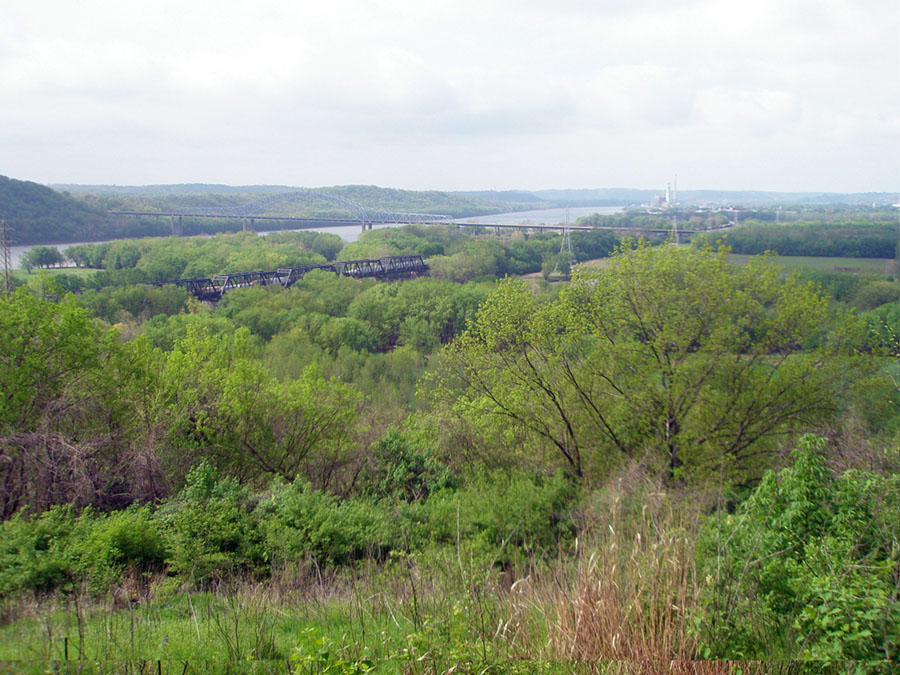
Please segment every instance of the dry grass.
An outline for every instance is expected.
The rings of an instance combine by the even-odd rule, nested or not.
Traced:
[[[592,506],[584,515],[583,534],[574,560],[559,564],[551,574],[533,586],[533,602],[548,619],[546,657],[571,661],[614,661],[669,662],[690,660],[697,654],[697,641],[689,632],[689,615],[697,596],[693,543],[697,524],[695,515],[686,521],[684,516],[693,510],[680,507],[679,501],[648,485],[637,485],[623,478],[596,496]]]

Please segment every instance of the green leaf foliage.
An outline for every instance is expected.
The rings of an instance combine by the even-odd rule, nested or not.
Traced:
[[[457,487],[458,481],[448,467],[432,456],[427,447],[421,448],[415,435],[407,430],[390,429],[385,437],[375,445],[375,465],[363,479],[374,493],[380,496],[411,502],[426,498],[433,492]]]
[[[274,562],[283,563],[305,558],[311,558],[324,563],[341,564],[365,558],[383,559],[387,552],[402,545],[401,523],[392,517],[389,510],[367,501],[353,499],[343,500],[311,488],[307,482],[299,481],[274,487],[270,498],[260,506],[266,514],[264,524],[266,547]]]
[[[708,520],[701,543],[701,559],[705,572],[705,603],[702,614],[702,634],[714,656],[753,658],[800,658],[828,660],[895,661],[900,655],[900,597],[897,590],[900,548],[900,478],[853,470],[835,478],[828,470],[822,450],[825,440],[805,435],[792,455],[793,464],[778,473],[768,472],[748,500],[733,514],[722,513]]]
[[[62,241],[78,241],[93,240],[112,235],[116,230],[112,218],[103,211],[80,202],[65,193],[59,193],[48,187],[29,181],[23,181],[0,176],[0,201],[3,205],[3,217],[14,230],[16,241],[21,244]]]
[[[205,460],[192,469],[186,477],[185,486],[176,498],[169,502],[156,513],[166,550],[168,567],[185,580],[200,584],[212,578],[245,572],[252,573],[266,563],[258,517],[254,512],[255,503],[248,488],[240,485],[231,478],[219,478],[219,473]]]
[[[46,511],[36,518],[30,519],[20,513],[0,524],[0,597],[9,597],[25,590],[44,592],[63,586],[72,581],[71,569],[74,556],[70,552],[71,537],[87,534],[79,526],[84,524],[69,506],[57,506]]]
[[[22,430],[31,428],[41,414],[43,407],[99,365],[101,358],[101,347],[105,343],[104,332],[94,324],[89,313],[70,296],[57,304],[36,297],[24,288],[20,288],[11,296],[0,299],[0,434],[13,429]]]
[[[724,251],[638,244],[617,253],[604,270],[578,270],[557,301],[540,302],[523,283],[505,280],[480,308],[475,324],[446,350],[443,372],[435,380],[435,399],[446,406],[447,414],[470,420],[476,426],[508,427],[510,434],[526,429],[535,448],[554,453],[574,475],[599,479],[623,460],[641,460],[666,470],[671,478],[696,478],[711,470],[737,480],[760,473],[760,461],[777,435],[824,421],[836,412],[836,384],[854,372],[829,343],[816,350],[803,349],[804,340],[835,320],[827,298],[793,278],[782,281],[775,267],[761,258],[740,269],[729,265]]]
[[[896,255],[898,243],[898,233],[896,225],[861,221],[829,224],[811,223],[784,225],[763,224],[758,222],[748,223],[729,232],[728,241],[734,253],[762,254],[770,250],[786,256],[796,255],[809,256],[891,258]]]
[[[299,379],[283,383],[272,377],[261,363],[252,356],[248,330],[239,328],[233,336],[214,336],[203,330],[192,331],[168,354],[162,378],[167,407],[170,445],[182,456],[208,456],[234,476],[250,480],[263,475],[278,475],[291,481],[304,470],[326,485],[334,469],[342,463],[350,442],[350,431],[357,412],[359,396],[352,388],[338,381],[324,379],[313,366],[307,367]]]

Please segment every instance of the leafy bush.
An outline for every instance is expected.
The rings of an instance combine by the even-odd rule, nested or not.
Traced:
[[[900,545],[900,476],[885,477],[853,470],[835,479],[829,472],[821,449],[825,440],[805,435],[793,454],[794,464],[777,474],[769,471],[753,494],[733,515],[719,514],[707,523],[701,545],[706,576],[705,606],[698,624],[713,656],[732,658],[772,658],[780,654],[786,657],[865,660],[896,659],[900,656],[900,600],[898,588]]]
[[[71,543],[73,539],[82,536],[86,523],[78,518],[69,506],[56,506],[46,511],[36,518],[31,519],[19,513],[0,525],[0,597],[6,597],[25,590],[40,592],[49,591],[73,579]]]
[[[71,549],[74,560],[73,571],[88,579],[90,588],[99,593],[118,579],[125,570],[130,568],[145,569],[161,568],[166,555],[161,534],[149,508],[144,507],[133,507],[106,515],[97,515],[88,508],[78,518],[77,529],[86,533],[71,542]]]
[[[440,462],[424,449],[417,448],[412,433],[391,429],[384,438],[375,446],[375,459],[377,464],[366,478],[368,482],[379,496],[403,500],[410,502],[426,498],[430,493],[457,486],[457,481],[448,467]]]
[[[900,285],[896,282],[885,280],[873,280],[861,286],[855,294],[853,298],[853,305],[860,311],[866,311],[880,307],[889,303],[900,304],[897,302],[900,297]]]
[[[164,506],[156,514],[169,555],[168,561],[172,572],[192,579],[197,583],[243,570],[252,572],[264,567],[265,559],[261,544],[257,521],[254,514],[255,501],[251,497],[250,490],[229,478],[219,479],[217,472],[206,460],[190,471],[186,479],[186,485],[177,498]]]
[[[454,491],[444,490],[433,495],[408,516],[411,522],[419,521],[419,528],[414,530],[413,547],[424,547],[427,541],[439,544],[463,541],[500,563],[513,561],[524,555],[536,555],[557,550],[558,543],[572,537],[574,530],[571,509],[575,491],[572,483],[559,472],[549,477],[497,472],[477,477],[464,489]]]
[[[388,510],[367,502],[356,500],[339,501],[336,497],[312,488],[302,479],[288,484],[277,485],[272,489],[271,498],[260,507],[267,512],[263,524],[265,535],[266,549],[273,559],[284,561],[308,556],[325,563],[338,564],[345,563],[368,556],[378,557],[400,544],[399,529]]]
[[[73,588],[85,580],[92,591],[103,592],[129,569],[145,570],[162,567],[166,554],[160,534],[148,507],[134,507],[106,515],[87,509],[78,514],[69,506],[54,506],[34,519],[18,514],[0,525],[0,598],[26,590],[38,592]]]

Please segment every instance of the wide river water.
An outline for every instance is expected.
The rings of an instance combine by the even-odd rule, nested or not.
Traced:
[[[497,224],[541,224],[552,225],[565,223],[567,218],[573,224],[577,218],[596,213],[607,215],[621,212],[624,207],[596,206],[578,206],[580,207],[556,208],[488,215],[462,219],[456,221],[462,224],[476,224],[480,223]],[[361,227],[334,227],[316,228],[315,231],[337,234],[347,242],[357,241],[361,233]],[[10,247],[13,268],[18,268],[22,256],[34,246],[31,245]],[[81,242],[52,245],[62,252],[67,248]],[[384,227],[394,227],[398,225],[377,225],[372,229],[380,229]],[[268,234],[267,230],[260,233],[260,235]],[[90,243],[105,243],[103,242],[86,242]]]

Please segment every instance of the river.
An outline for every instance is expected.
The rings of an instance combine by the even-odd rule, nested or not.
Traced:
[[[567,216],[570,223],[574,223],[577,218],[596,213],[607,215],[622,212],[623,207],[598,206],[580,206],[567,208],[554,208],[528,211],[493,214],[457,220],[461,224],[476,224],[480,223],[501,224],[542,224],[551,225],[565,223]],[[361,227],[318,227],[314,231],[337,234],[347,243],[356,241],[362,232]],[[12,265],[14,269],[19,267],[21,257],[35,245],[10,247]],[[53,246],[62,252],[68,247],[83,243],[108,243],[106,242],[75,242],[71,243],[47,245]],[[386,227],[395,227],[400,225],[384,224],[386,225],[375,225],[372,229],[380,229]],[[260,235],[270,234],[270,231],[260,231]]]
[[[555,208],[480,216],[472,218],[460,219],[458,223],[469,224],[486,223],[504,225],[532,224],[537,225],[541,224],[548,225],[564,224],[568,218],[569,224],[574,224],[577,218],[594,214],[609,215],[621,213],[624,207],[618,206],[580,206],[565,208]]]

